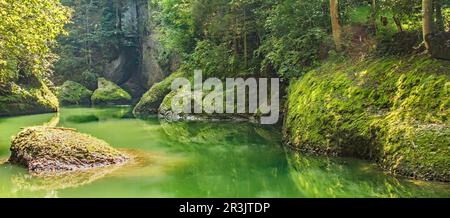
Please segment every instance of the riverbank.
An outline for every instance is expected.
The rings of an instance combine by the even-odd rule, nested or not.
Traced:
[[[59,103],[57,98],[44,81],[33,76],[31,76],[26,80],[22,81],[10,82],[6,84],[2,84],[0,87],[0,116],[8,116],[32,114],[46,113],[57,112],[59,109]]]
[[[374,59],[357,62],[347,60],[329,61],[316,70],[311,71],[300,79],[291,81],[283,133],[286,143],[300,151],[319,155],[356,157],[376,162],[382,167],[393,173],[418,179],[450,181],[450,137],[449,106],[450,62],[417,57],[398,57]]]

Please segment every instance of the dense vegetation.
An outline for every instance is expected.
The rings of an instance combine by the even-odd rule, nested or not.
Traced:
[[[343,49],[347,55],[361,56],[361,50],[367,55],[367,50],[378,50],[383,54],[396,52],[389,43],[398,35],[402,35],[401,39],[413,38],[406,48],[409,53],[423,41],[419,35],[422,25],[421,15],[422,11],[421,1],[397,0],[369,1],[342,0],[338,2],[337,23],[340,27],[340,41],[333,43],[329,1],[322,0],[310,1],[287,0],[281,1],[259,0],[238,0],[234,1],[222,0],[215,1],[199,0],[166,0],[153,2],[154,28],[166,50],[164,54],[176,53],[184,57],[187,66],[204,70],[209,75],[223,76],[240,75],[271,76],[278,75],[285,78],[297,77],[320,64],[321,60],[336,54],[334,47],[338,50]],[[433,32],[448,30],[449,15],[448,2],[435,1],[435,9],[432,13],[433,20],[436,20]],[[441,46],[445,41],[437,42]]]
[[[58,108],[58,101],[48,87],[51,83],[48,79],[52,72],[52,65],[56,59],[56,57],[51,50],[55,44],[57,36],[63,32],[63,27],[69,20],[70,10],[62,6],[58,0],[26,1],[2,0],[0,2],[0,116],[6,115],[56,111]]]

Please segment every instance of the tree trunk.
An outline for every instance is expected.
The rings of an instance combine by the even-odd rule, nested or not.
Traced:
[[[440,32],[445,30],[444,24],[444,20],[442,12],[442,0],[434,0],[434,5],[436,17],[436,30]]]
[[[430,41],[428,39],[429,36],[432,32],[432,0],[422,0],[422,9],[423,17],[422,15],[423,25],[423,38],[427,51],[429,51],[431,46],[430,43]]]
[[[396,25],[397,29],[399,32],[403,32],[403,29],[401,21],[395,14],[393,17],[394,22]]]
[[[371,5],[372,5],[371,20],[370,19],[371,26],[374,32],[375,34],[377,30],[376,18],[377,16],[377,7],[376,0],[372,0]]]
[[[341,37],[342,37],[341,27],[339,21],[339,8],[338,10],[339,5],[338,0],[330,0],[330,11],[332,27],[333,36],[337,51],[341,51],[342,49],[342,41]]]
[[[243,13],[244,17],[243,24],[244,44],[244,63],[246,68],[248,65],[248,47],[247,36],[246,21],[247,17],[246,16],[246,12],[244,7],[244,11]]]

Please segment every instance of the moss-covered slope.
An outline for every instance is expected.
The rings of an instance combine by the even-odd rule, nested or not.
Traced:
[[[62,86],[58,88],[58,93],[57,93],[59,101],[60,101],[61,105],[90,105],[91,99],[93,92],[82,85],[78,83],[71,81],[66,81]]]
[[[449,121],[450,101],[450,62],[434,60],[424,57],[410,57],[406,58],[394,58],[374,59],[355,63],[351,61],[325,63],[322,67],[307,73],[302,79],[291,81],[284,128],[284,140],[298,150],[319,154],[358,157],[376,161],[383,167],[395,173],[417,178],[450,181],[450,125]]]
[[[114,83],[105,79],[106,78],[99,78],[98,81],[98,89],[94,91],[93,96],[92,94],[91,100],[92,104],[97,105],[125,105],[130,104],[132,99],[131,95]]]
[[[22,84],[14,82],[9,83],[4,87],[0,87],[0,116],[7,116],[29,114],[45,113],[54,112],[58,111],[59,107],[58,99],[47,86],[44,82],[33,78],[33,81]]]

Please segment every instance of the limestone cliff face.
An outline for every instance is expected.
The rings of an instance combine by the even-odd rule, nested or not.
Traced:
[[[157,52],[156,48],[157,44],[153,38],[149,26],[150,9],[147,0],[127,0],[122,2],[122,6],[120,10],[121,15],[120,28],[124,34],[124,38],[121,43],[120,48],[120,52],[117,58],[104,66],[104,77],[116,83],[128,91],[134,98],[138,98],[154,84],[160,81],[164,78],[164,74],[155,57]]]

